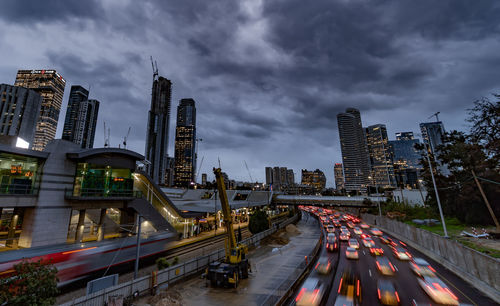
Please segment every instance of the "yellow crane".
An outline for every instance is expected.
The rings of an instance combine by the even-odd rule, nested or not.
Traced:
[[[248,249],[246,245],[237,242],[236,239],[231,212],[221,169],[219,168],[215,168],[213,169],[216,179],[217,187],[223,215],[224,224],[226,228],[225,251],[225,259],[221,262],[217,261],[210,264],[206,272],[206,278],[213,287],[237,287],[240,279],[248,278],[248,272],[250,267],[247,257]]]

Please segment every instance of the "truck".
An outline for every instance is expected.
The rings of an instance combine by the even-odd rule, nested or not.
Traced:
[[[206,281],[209,282],[212,287],[230,287],[237,288],[240,280],[248,278],[250,268],[250,264],[247,257],[248,252],[248,248],[246,245],[236,241],[235,231],[234,230],[232,217],[223,177],[222,172],[220,168],[214,168],[213,170],[216,178],[217,188],[219,195],[223,217],[224,225],[226,227],[225,250],[225,257],[223,260],[210,263],[205,273]]]

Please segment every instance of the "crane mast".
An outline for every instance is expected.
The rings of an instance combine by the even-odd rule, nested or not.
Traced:
[[[228,236],[228,248],[226,248],[226,259],[229,261],[230,251],[235,250],[237,246],[235,234],[233,224],[231,212],[224,182],[221,169],[219,168],[214,168],[214,172],[216,179],[219,196],[220,201],[223,214],[223,218],[226,229]]]

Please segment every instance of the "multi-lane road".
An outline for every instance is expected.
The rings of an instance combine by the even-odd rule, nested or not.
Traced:
[[[418,278],[410,268],[410,261],[402,261],[395,257],[390,246],[383,243],[379,237],[372,234],[369,229],[363,229],[363,233],[369,234],[375,243],[375,247],[383,249],[385,257],[393,264],[395,272],[393,276],[383,276],[377,268],[376,261],[377,256],[370,255],[369,248],[364,247],[360,235],[355,234],[352,228],[348,228],[351,237],[357,240],[359,244],[358,254],[360,259],[350,259],[346,258],[347,241],[340,241],[340,246],[337,251],[329,252],[323,247],[319,261],[329,259],[333,268],[329,274],[325,275],[314,269],[299,289],[293,303],[305,297],[298,298],[303,287],[315,283],[319,280],[322,285],[317,292],[320,292],[315,304],[330,305],[335,305],[343,272],[348,270],[359,277],[361,290],[361,305],[379,305],[377,287],[377,280],[384,279],[390,280],[395,285],[401,305],[437,305],[419,285]],[[424,258],[435,270],[436,276],[443,281],[457,298],[460,305],[500,305],[487,297],[438,263],[432,260],[413,248],[407,246],[404,242],[391,237],[397,245],[405,248],[415,258]],[[337,226],[335,233],[338,239],[340,230]],[[340,223],[346,226],[346,221]]]

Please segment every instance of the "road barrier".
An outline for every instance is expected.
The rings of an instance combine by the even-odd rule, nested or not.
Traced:
[[[225,256],[225,249],[220,249],[207,255],[199,257],[159,271],[155,274],[142,277],[84,296],[63,304],[65,306],[75,305],[98,306],[109,304],[112,301],[122,300],[126,302],[141,295],[153,292],[157,288],[164,288],[187,277],[200,273],[206,269],[209,263],[223,259]],[[298,220],[298,214],[288,219],[265,231],[256,234],[241,241],[249,247],[258,245],[262,239],[274,233],[278,230]]]
[[[372,224],[399,239],[404,241],[427,256],[438,262],[450,270],[480,291],[484,293],[494,300],[500,301],[500,260],[494,258],[463,245],[453,240],[447,239],[428,231],[394,220],[383,217],[368,214],[364,214],[360,217],[366,222]]]

